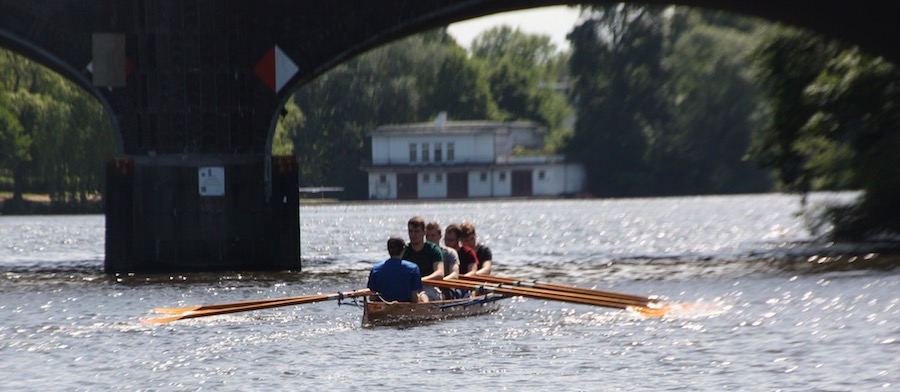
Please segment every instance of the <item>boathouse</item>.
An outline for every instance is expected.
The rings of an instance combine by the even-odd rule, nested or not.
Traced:
[[[371,132],[372,160],[361,168],[368,173],[369,199],[424,199],[556,196],[574,195],[581,192],[585,176],[583,166],[567,162],[563,155],[536,155],[544,146],[545,129],[532,122],[449,121],[444,112],[432,123],[422,123],[380,126]]]

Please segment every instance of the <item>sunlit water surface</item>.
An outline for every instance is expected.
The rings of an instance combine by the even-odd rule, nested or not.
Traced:
[[[900,386],[900,275],[896,259],[864,247],[847,247],[818,242],[804,225],[798,197],[783,194],[646,199],[307,205],[301,207],[302,272],[111,276],[103,275],[104,221],[102,216],[0,217],[0,391],[17,390],[488,390],[826,390],[830,391],[897,390]],[[645,318],[619,310],[528,299],[507,299],[498,313],[413,327],[361,329],[359,308],[335,301],[162,324],[140,324],[157,306],[182,306],[350,290],[364,287],[368,267],[385,257],[384,244],[388,235],[405,235],[405,220],[416,214],[445,223],[468,220],[476,223],[480,239],[493,247],[496,274],[645,295],[659,295],[691,306],[661,318]],[[853,197],[846,194],[816,194],[811,205]]]

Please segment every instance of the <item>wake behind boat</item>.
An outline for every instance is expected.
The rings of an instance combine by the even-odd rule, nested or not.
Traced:
[[[399,302],[384,302],[372,301],[367,298],[364,302],[364,311],[362,321],[362,327],[409,325],[443,320],[453,318],[473,316],[494,312],[499,309],[499,301],[509,296],[494,294],[488,294],[469,298],[433,301],[421,303]]]

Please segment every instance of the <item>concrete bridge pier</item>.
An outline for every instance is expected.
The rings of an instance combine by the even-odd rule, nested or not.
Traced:
[[[269,157],[263,154],[225,155],[192,155],[133,156],[111,160],[107,166],[106,223],[106,256],[105,269],[107,273],[247,270],[260,271],[300,270],[298,166],[296,157]]]

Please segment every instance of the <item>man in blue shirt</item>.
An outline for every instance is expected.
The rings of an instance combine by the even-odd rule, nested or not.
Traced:
[[[420,295],[424,300],[423,287],[419,267],[413,263],[401,259],[407,247],[403,239],[396,237],[390,237],[387,242],[387,248],[390,258],[375,265],[370,272],[367,285],[370,290],[380,294],[380,298],[385,301],[414,302],[420,302]]]

